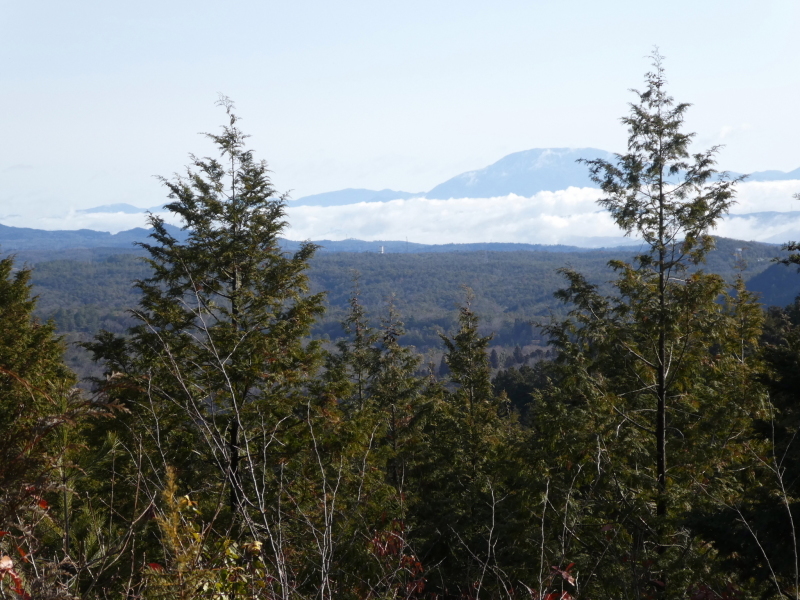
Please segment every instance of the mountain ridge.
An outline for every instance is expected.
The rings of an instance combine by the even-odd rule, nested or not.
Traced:
[[[535,148],[512,153],[483,168],[464,172],[437,185],[427,192],[414,193],[390,190],[346,189],[306,196],[289,202],[289,206],[337,206],[362,202],[377,202],[400,199],[417,198],[437,199],[498,197],[513,194],[528,197],[543,191],[557,191],[573,187],[596,187],[589,177],[586,166],[576,161],[580,159],[592,160],[597,159],[612,161],[616,158],[613,153],[601,149],[587,147],[583,148]],[[758,182],[792,180],[800,180],[800,168],[787,172],[772,170],[754,172],[748,175],[746,181]],[[729,172],[731,176],[738,177],[741,173]]]
[[[410,192],[389,189],[375,190],[360,188],[349,188],[309,195],[288,202],[289,207],[302,206],[328,207],[360,203],[372,203],[415,198],[442,199],[461,198],[484,198],[506,196],[510,194],[527,197],[543,191],[557,191],[573,187],[596,187],[589,177],[586,166],[576,161],[580,159],[600,159],[612,161],[616,158],[613,153],[597,148],[585,147],[581,148],[535,148],[512,153],[485,167],[461,173],[435,186],[427,192]],[[123,203],[116,203],[76,211],[83,214],[107,212],[131,214],[161,211],[162,206],[143,208]],[[748,175],[746,181],[757,182],[800,180],[800,168],[787,172],[772,170],[754,172]],[[734,178],[742,174],[729,172]]]
[[[136,228],[119,232],[115,234],[87,229],[73,230],[44,230],[0,225],[0,255],[22,252],[26,257],[47,256],[49,251],[100,251],[106,253],[116,251],[135,251],[138,244],[147,241],[152,229]],[[413,253],[508,251],[584,252],[612,250],[633,250],[642,242],[622,237],[618,238],[593,238],[596,244],[583,246],[574,245],[509,242],[487,242],[428,244],[396,240],[364,240],[356,239],[334,240],[313,240],[323,252]],[[166,230],[180,241],[185,241],[187,234],[183,229],[165,223]],[[285,251],[296,251],[303,241],[282,239],[281,244]],[[780,218],[783,213],[752,213],[766,215],[770,218]],[[747,243],[778,245],[767,242],[741,242]],[[746,217],[749,215],[730,215],[734,217]]]

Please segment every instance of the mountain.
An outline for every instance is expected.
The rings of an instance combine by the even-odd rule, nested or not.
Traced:
[[[769,181],[800,180],[800,167],[790,172],[784,172],[775,170],[771,170],[756,172],[749,174],[746,181],[764,182]]]
[[[136,242],[142,242],[147,240],[151,230],[140,228],[135,228],[114,234],[86,229],[76,230],[58,230],[52,231],[6,226],[0,224],[0,251],[5,252],[23,250],[56,250],[82,248],[132,248]],[[164,225],[170,233],[180,241],[186,238],[185,232],[179,228],[169,225]]]
[[[594,187],[593,183],[589,180],[585,166],[575,162],[579,158],[612,160],[614,155],[605,151],[591,148],[576,149],[557,148],[553,149],[534,149],[511,154],[483,169],[463,173],[435,187],[428,192],[413,193],[391,190],[347,189],[307,196],[290,202],[289,206],[337,206],[365,202],[380,202],[418,197],[437,199],[504,196],[512,193],[522,196],[530,196],[541,191],[554,191],[574,187]]]
[[[369,241],[354,239],[344,240],[317,240],[313,242],[320,247],[319,253],[357,253],[390,254],[451,253],[502,252],[520,252],[577,253],[594,251],[598,249],[563,245],[528,244],[522,243],[473,243],[425,244],[402,241],[383,240]],[[286,251],[293,252],[299,249],[301,242],[282,239],[281,246]],[[612,250],[622,250],[617,247]]]
[[[465,198],[486,198],[514,194],[525,197],[531,196],[542,191],[555,191],[573,187],[597,187],[589,178],[587,166],[576,162],[579,158],[613,160],[614,155],[602,150],[591,148],[548,148],[536,149],[513,153],[482,169],[463,173],[433,188],[424,196],[434,199]]]
[[[0,256],[9,252],[17,253],[23,261],[38,262],[60,258],[75,260],[89,260],[115,253],[137,251],[136,242],[147,242],[151,229],[135,228],[114,234],[86,229],[80,230],[61,230],[51,231],[0,225]],[[315,241],[320,247],[320,253],[407,253],[411,254],[426,253],[501,252],[520,251],[553,252],[557,253],[572,252],[588,252],[596,249],[561,245],[506,243],[423,244],[404,241],[368,241],[353,239],[340,240],[323,240]],[[181,242],[186,239],[186,233],[177,227],[165,223],[166,230]],[[281,246],[287,253],[299,250],[301,242],[281,239]]]
[[[20,253],[23,259],[35,262],[56,259],[52,251],[58,251],[60,257],[67,250],[78,251],[71,254],[71,260],[85,254],[90,257],[104,255],[115,250],[122,251],[135,251],[137,242],[146,242],[151,232],[150,228],[135,228],[114,234],[86,229],[78,230],[57,230],[53,231],[0,225],[0,255],[10,252]],[[340,240],[324,240],[316,241],[323,253],[337,252],[380,253],[382,248],[384,253],[451,253],[492,251],[497,252],[521,251],[568,252],[585,252],[591,249],[560,245],[509,243],[425,244],[402,241],[366,241],[354,239]],[[166,230],[181,242],[186,239],[186,233],[180,228],[165,223]],[[281,246],[290,253],[299,249],[301,242],[282,239]],[[102,249],[100,255],[93,251],[87,254],[82,251]]]
[[[419,197],[434,199],[467,198],[488,198],[515,194],[519,196],[528,197],[543,191],[556,191],[574,187],[597,187],[589,178],[587,166],[575,161],[582,158],[591,160],[599,158],[614,162],[615,154],[595,148],[538,148],[510,154],[485,168],[460,174],[436,186],[428,192],[415,193],[386,189],[376,190],[351,188],[306,196],[289,202],[289,206],[317,206],[324,207],[363,203],[371,203]],[[78,211],[82,213],[142,213],[148,211],[157,212],[163,210],[160,206],[144,209],[128,204],[120,203],[95,207]],[[767,181],[800,180],[800,168],[787,172],[772,170],[751,173],[746,181]]]
[[[747,289],[760,295],[760,300],[766,305],[785,306],[791,304],[800,292],[800,276],[794,266],[788,266],[780,264],[774,264],[748,280]]]
[[[424,196],[424,192],[416,193],[397,191],[386,189],[378,191],[366,189],[357,189],[349,188],[344,190],[322,193],[308,196],[289,202],[289,206],[335,206],[359,203],[364,202],[378,202]]]

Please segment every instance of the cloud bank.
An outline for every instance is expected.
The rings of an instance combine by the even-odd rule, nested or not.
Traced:
[[[22,212],[22,207],[18,207],[21,214],[0,215],[0,224],[16,227],[24,227],[48,230],[71,230],[88,229],[109,232],[113,234],[139,227],[148,227],[146,213],[130,214],[119,212],[109,212],[87,213],[75,210],[60,214],[44,216],[27,212]],[[178,220],[170,213],[157,213],[169,223],[178,224]]]
[[[490,198],[467,198],[444,200],[417,198],[376,203],[364,203],[333,207],[294,206],[289,209],[290,228],[286,236],[292,239],[325,239],[404,240],[421,243],[510,242],[548,244],[565,244],[592,247],[636,242],[624,237],[609,215],[595,204],[601,193],[594,188],[569,188],[558,192],[541,192],[530,197],[513,195]],[[745,182],[738,187],[737,203],[713,233],[724,237],[777,243],[800,238],[800,212],[793,214],[800,206],[791,196],[800,190],[800,181]]]
[[[483,242],[504,242],[578,245],[590,248],[636,242],[624,237],[608,215],[595,203],[600,194],[597,189],[572,187],[565,190],[538,193],[530,197],[511,195],[489,198],[466,198],[443,200],[414,198],[326,207],[289,205],[286,237],[297,240],[338,240],[352,238],[367,240],[403,240],[431,244]],[[738,187],[737,203],[713,233],[732,238],[779,243],[792,239],[800,239],[800,203],[792,199],[792,195],[800,191],[800,181],[745,182]],[[44,229],[91,229],[113,233],[146,225],[146,215],[102,212],[90,213],[73,210],[60,215],[44,216],[24,207],[15,207],[17,214],[0,216],[0,222],[6,225]],[[162,213],[169,223],[179,224],[172,215]]]
[[[541,192],[529,198],[513,195],[490,198],[466,198],[443,200],[416,198],[376,203],[363,203],[332,207],[316,207],[304,206],[290,207],[288,237],[294,239],[325,239],[404,240],[421,243],[515,242],[548,244],[569,243],[578,238],[619,237],[619,231],[607,214],[596,206],[597,190],[586,188],[570,188],[559,192]]]

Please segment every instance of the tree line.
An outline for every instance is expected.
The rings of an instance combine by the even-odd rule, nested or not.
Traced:
[[[720,600],[799,597],[797,396],[800,355],[800,304],[764,312],[739,276],[732,283],[703,269],[714,225],[734,203],[737,179],[716,171],[716,149],[690,154],[693,135],[682,130],[687,107],[668,95],[661,58],[657,55],[623,122],[629,133],[627,153],[586,165],[602,192],[601,205],[625,232],[645,240],[640,254],[609,262],[613,285],[603,289],[574,269],[561,268],[563,312],[540,325],[550,341],[550,357],[492,378],[491,336],[482,333],[474,293],[464,289],[453,334],[440,336],[444,363],[426,366],[414,348],[403,344],[404,322],[391,300],[376,324],[365,309],[361,282],[354,278],[343,323],[345,335],[331,348],[311,333],[324,312],[324,292],[310,289],[308,273],[316,247],[308,242],[290,254],[280,249],[286,201],[272,186],[265,163],[254,158],[230,100],[220,99],[228,120],[220,133],[208,135],[220,151],[217,158],[194,157],[186,175],[162,180],[188,237],[178,241],[155,215],[136,307],[126,332],[102,331],[84,345],[102,370],[89,392],[78,389],[53,323],[35,319],[29,269],[15,269],[12,258],[0,259],[0,595],[12,598],[215,598],[475,599],[680,598]],[[797,245],[789,242],[784,262],[800,265]]]

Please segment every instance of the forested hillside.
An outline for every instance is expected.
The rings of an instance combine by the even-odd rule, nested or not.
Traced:
[[[319,252],[310,262],[309,278],[312,291],[325,293],[326,312],[315,323],[312,335],[334,341],[343,335],[342,324],[348,310],[355,274],[359,276],[362,304],[375,320],[384,315],[390,298],[404,319],[407,332],[401,343],[414,346],[424,354],[433,351],[439,361],[440,333],[454,331],[457,319],[456,308],[463,298],[463,286],[471,287],[475,295],[474,309],[484,317],[479,331],[484,335],[493,334],[492,346],[510,356],[515,346],[547,345],[532,322],[547,319],[550,314],[563,314],[563,306],[553,295],[566,281],[556,270],[567,265],[585,274],[588,280],[601,285],[605,292],[611,291],[608,282],[613,275],[607,264],[611,259],[630,259],[635,250],[625,248],[587,252],[510,251],[504,252],[475,251],[398,254]],[[150,269],[142,262],[142,252],[118,254],[97,249],[69,252],[63,260],[52,260],[52,252],[21,253],[17,259],[32,262],[32,282],[39,299],[36,312],[44,319],[53,319],[58,330],[71,342],[88,339],[101,329],[121,334],[131,323],[128,310],[139,302],[139,293],[132,282],[147,276]],[[784,277],[779,284],[764,285],[772,258],[784,254],[774,245],[719,239],[703,267],[732,282],[737,274],[752,280],[765,305],[786,305],[800,290],[800,281]],[[82,375],[92,371],[87,354],[71,345],[68,351],[68,363]]]
[[[155,214],[142,255],[84,251],[27,267],[7,256],[0,264],[0,596],[20,600],[188,599],[507,600],[641,599],[752,600],[800,597],[800,445],[800,301],[766,311],[744,281],[770,280],[775,247],[711,238],[714,224],[731,209],[740,179],[716,171],[717,148],[689,153],[692,134],[683,131],[686,106],[667,95],[661,56],[653,53],[653,68],[623,121],[629,136],[627,155],[582,161],[618,228],[644,242],[629,250],[564,253],[324,253],[308,242],[285,251],[285,199],[273,188],[267,167],[247,146],[231,101],[221,97],[226,122],[219,134],[207,134],[219,157],[193,159],[185,174],[164,180],[171,212],[187,225],[180,235]],[[80,387],[56,328],[81,341],[87,357],[67,355],[71,363],[94,376]],[[781,256],[784,266],[800,266],[800,244],[788,244]]]

